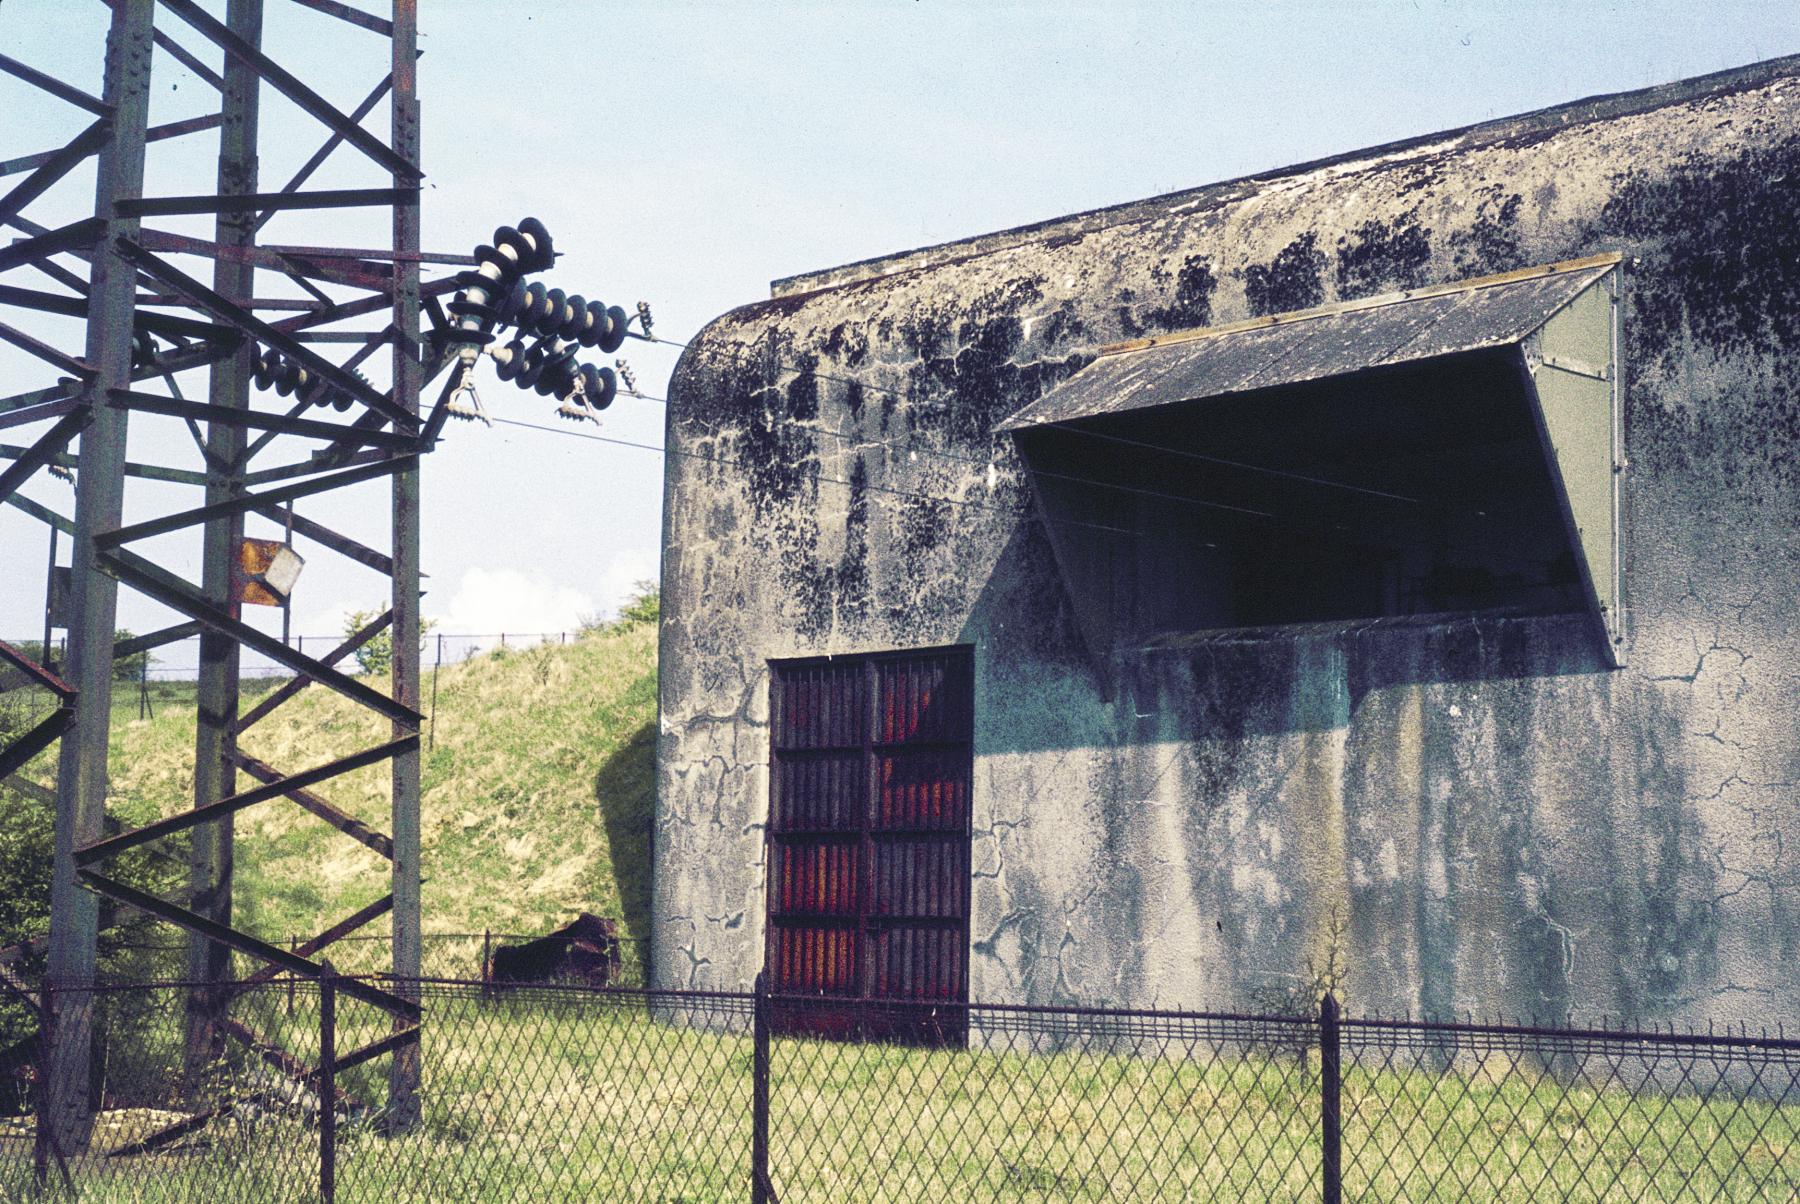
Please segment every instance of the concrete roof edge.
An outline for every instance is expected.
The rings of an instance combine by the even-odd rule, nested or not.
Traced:
[[[1329,167],[1379,159],[1456,138],[1471,138],[1471,145],[1481,145],[1526,133],[1626,116],[1703,98],[1758,87],[1785,77],[1800,77],[1800,53],[1635,90],[1597,95],[1449,130],[1439,131],[1143,199],[1087,210],[953,241],[901,251],[773,280],[770,287],[770,299],[784,298],[1007,249],[1037,238],[1086,233],[1165,212],[1179,206],[1224,199],[1255,186]]]

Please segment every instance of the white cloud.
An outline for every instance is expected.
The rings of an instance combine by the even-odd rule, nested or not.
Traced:
[[[437,630],[448,635],[489,637],[476,642],[480,647],[498,643],[500,634],[506,634],[510,642],[514,637],[576,630],[582,617],[596,610],[591,596],[571,587],[556,585],[543,576],[510,569],[466,569],[454,594],[443,609],[428,608]]]
[[[428,596],[425,609],[439,631],[448,636],[483,636],[467,642],[470,647],[489,647],[497,644],[503,632],[510,643],[530,636],[575,631],[586,617],[612,618],[640,580],[655,580],[658,565],[652,554],[636,549],[619,553],[599,572],[594,593],[553,582],[543,575],[506,568],[472,568],[465,570],[447,604],[434,608]]]

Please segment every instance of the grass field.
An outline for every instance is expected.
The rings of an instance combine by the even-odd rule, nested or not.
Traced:
[[[776,1038],[771,1059],[770,1173],[782,1201],[1316,1200],[1320,1159],[1318,1054],[1227,1048],[1174,1026],[1089,1027],[1059,1037],[1000,1015],[974,1025],[975,1050],[949,1051]],[[405,1200],[603,1200],[718,1201],[747,1199],[751,1132],[751,1047],[746,1000],[645,1003],[639,998],[533,992],[486,1001],[474,992],[428,998],[423,1123],[408,1137],[379,1136],[379,1114],[343,1122],[338,1199],[379,1204]],[[1800,1109],[1734,1095],[1628,1094],[1509,1064],[1468,1071],[1395,1070],[1375,1051],[1348,1062],[1344,1084],[1346,1200],[1791,1200],[1800,1184]],[[141,1158],[76,1164],[82,1201],[308,1200],[316,1182],[316,1134],[306,1102],[272,1090],[268,1073],[241,1064],[220,1079],[219,1094],[258,1098],[194,1147]],[[303,996],[289,1015],[280,989],[268,988],[246,1010],[308,1058],[314,1001]],[[116,1145],[171,1114],[118,1109],[106,1139]],[[382,1032],[375,1014],[352,1004],[339,1050]],[[135,1041],[141,1071],[175,1058],[171,1032]],[[5,1191],[22,1186],[24,1141],[1,1142]],[[358,1099],[382,1099],[379,1065],[347,1076]]]
[[[429,669],[423,689],[431,722],[423,762],[423,908],[427,932],[541,932],[582,910],[622,919],[632,938],[647,934],[655,728],[655,625],[643,623],[584,636],[568,644],[493,651],[439,671],[434,692]],[[243,811],[237,818],[236,907],[239,925],[276,942],[309,935],[385,893],[386,864],[371,852],[282,799]],[[192,683],[152,683],[154,718],[140,720],[136,686],[121,687],[115,701],[110,808],[132,825],[191,806],[194,727]],[[304,769],[389,738],[385,723],[320,686],[313,686],[244,735],[244,751],[286,772]],[[378,764],[327,782],[316,793],[375,827],[387,831],[387,766]],[[245,682],[246,707],[278,683],[258,679]],[[359,951],[348,945],[337,954],[355,964]]]

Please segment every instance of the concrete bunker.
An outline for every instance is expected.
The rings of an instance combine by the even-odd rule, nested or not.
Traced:
[[[652,964],[662,986],[746,988],[766,963],[793,988],[856,992],[880,976],[980,1002],[1260,1006],[1340,964],[1352,1009],[1561,1015],[1573,1007],[1675,1022],[1800,1017],[1800,874],[1791,791],[1800,774],[1794,595],[1800,592],[1799,227],[1790,180],[1800,168],[1800,57],[1552,109],[776,282],[768,299],[719,316],[694,340],[672,380],[668,424]],[[969,663],[966,911],[868,918],[797,903],[865,868],[863,831],[831,837],[847,855],[783,901],[781,676],[792,666],[926,655],[964,649]],[[873,962],[882,925],[953,934],[937,958]]]

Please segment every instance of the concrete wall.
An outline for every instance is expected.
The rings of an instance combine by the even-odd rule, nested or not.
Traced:
[[[977,696],[972,982],[976,998],[1175,1005],[1272,1003],[1335,974],[1354,1009],[1625,1012],[1653,1018],[1800,1019],[1800,821],[1795,818],[1800,766],[1800,488],[1800,59],[1666,89],[1593,102],[802,279],[711,324],[678,366],[669,413],[653,958],[665,986],[744,987],[761,961],[768,657],[969,642],[976,646]],[[1625,669],[1603,670],[1582,619],[1538,617],[1235,633],[1118,652],[1102,672],[1083,651],[1017,455],[990,427],[1124,337],[1222,322],[1611,250],[1626,256]]]

